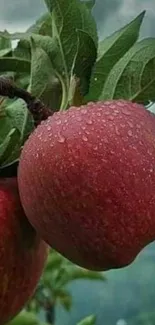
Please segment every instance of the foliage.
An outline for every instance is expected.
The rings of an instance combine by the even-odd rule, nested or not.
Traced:
[[[11,77],[19,87],[30,90],[33,95],[39,98],[54,111],[67,109],[71,105],[77,106],[91,100],[95,101],[113,99],[120,97],[145,104],[155,101],[155,39],[150,38],[139,41],[139,33],[145,12],[140,13],[135,19],[122,28],[103,40],[99,40],[95,21],[92,14],[92,10],[95,0],[84,1],[76,0],[44,0],[47,7],[47,13],[41,17],[24,33],[17,33],[11,34],[7,31],[0,32],[0,73]],[[49,323],[53,322],[55,305],[59,303],[69,312],[72,302],[70,293],[66,289],[67,283],[76,279],[106,280],[102,274],[88,271],[80,268],[72,264],[57,253],[51,250],[45,270],[35,294],[22,312],[13,320],[9,324],[37,325],[41,324],[35,314],[42,307],[46,314],[46,318]],[[22,147],[34,127],[33,121],[23,101],[18,99],[13,100],[3,99],[0,103],[0,169],[2,170],[18,161]],[[89,316],[85,319],[80,321],[77,325],[95,325],[95,316]],[[18,40],[17,46],[13,49],[12,40]]]

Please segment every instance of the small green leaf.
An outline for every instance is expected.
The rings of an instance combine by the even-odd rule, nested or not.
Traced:
[[[61,280],[61,284],[65,285],[69,282],[75,280],[83,279],[99,281],[104,281],[106,280],[104,274],[102,273],[90,271],[79,267],[73,267],[73,266],[69,268],[67,267],[64,274],[63,278]]]
[[[54,296],[57,301],[62,305],[65,310],[70,311],[72,304],[72,297],[70,293],[66,290],[60,289],[54,291]]]
[[[5,49],[9,50],[9,53],[11,51],[12,47],[10,39],[9,39],[6,37],[0,37],[0,50],[7,50]]]
[[[47,35],[52,37],[52,24],[51,15],[49,13],[45,13],[47,14],[44,14],[31,26],[27,29],[26,33],[34,33],[43,35]]]
[[[15,160],[19,157],[19,154],[15,154],[17,153],[17,143],[18,143],[20,138],[20,134],[18,130],[14,128],[8,133],[8,134],[4,140],[0,145],[0,163],[1,167],[5,166],[9,163],[13,162]]]
[[[25,33],[15,33],[11,34],[7,33],[7,37],[12,40],[16,40],[18,39],[20,40],[15,50],[14,51],[14,56],[17,58],[21,58],[26,60],[24,61],[30,60],[31,56],[31,39],[33,38],[37,46],[43,48],[46,53],[47,51],[47,53],[52,61],[53,63],[57,57],[58,51],[58,47],[57,40],[47,35],[41,35],[33,33],[27,32]],[[4,32],[0,32],[0,35],[5,35],[5,33]]]
[[[93,315],[89,315],[91,316],[88,316],[76,324],[79,325],[95,325],[96,323],[96,317]]]
[[[24,39],[21,38],[16,47],[14,50],[13,54],[15,57],[30,61],[31,59],[31,52],[30,41],[26,39],[22,38]],[[24,35],[23,36],[24,38]]]
[[[52,250],[51,250],[48,256],[47,260],[46,267],[45,271],[52,271],[52,270],[60,268],[60,265],[61,267],[63,261],[62,256],[56,253]]]
[[[29,72],[30,70],[30,61],[19,58],[13,57],[0,57],[0,72],[13,71],[17,73],[18,72]]]
[[[58,48],[57,55],[52,62],[53,66],[57,73],[58,78],[61,82],[63,91],[61,109],[65,109],[68,105],[68,98],[69,94],[70,80],[73,70],[75,61],[75,57],[77,57],[78,49],[78,35],[77,30],[82,30],[86,32],[97,42],[96,26],[92,16],[85,4],[79,1],[75,0],[60,0],[58,3],[57,0],[49,1],[51,0],[45,0],[48,9],[51,14],[52,18],[53,34],[54,40],[57,40]]]
[[[97,50],[95,44],[93,40],[89,35],[89,34],[81,30],[77,30],[78,36],[78,47],[77,54],[75,58],[75,66],[74,64],[73,74],[80,79],[80,88],[82,96],[86,95],[89,89],[90,80],[91,76],[92,69],[95,63],[97,55]]]
[[[93,100],[95,101],[102,97],[101,95],[103,90],[104,84],[109,74],[113,67],[118,61],[119,59],[123,57],[126,52],[132,47],[138,38],[140,28],[145,12],[143,12],[127,25],[108,37],[104,40],[99,43],[99,49],[98,58],[96,63],[94,67],[91,79],[90,90],[88,95],[86,98],[87,101]]]
[[[32,38],[32,48],[31,46],[32,51],[31,68],[30,90],[33,95],[39,98],[47,105],[52,108],[58,108],[58,105],[60,105],[61,93],[61,89],[60,84],[56,77],[55,78],[55,73],[52,66],[51,61],[48,55],[43,49],[43,48],[37,46],[34,40]]]
[[[154,75],[155,67],[155,39],[145,39],[139,42],[132,47],[126,54],[114,67],[110,73],[104,86],[103,91],[100,97],[102,100],[122,98],[127,99],[138,102],[146,103],[150,101],[155,101],[155,73]]]
[[[12,320],[8,323],[6,324],[9,325],[40,325],[40,323],[36,315],[30,312],[23,311]]]
[[[5,48],[7,49],[1,49],[0,52],[0,57],[2,57],[10,54],[12,50],[9,48]]]
[[[89,10],[92,10],[95,4],[96,0],[88,0],[90,1],[85,1],[85,4]]]
[[[0,107],[0,145],[3,142],[7,135],[10,131],[12,129],[12,125],[11,121],[6,115],[5,110]]]
[[[25,102],[23,100],[19,99],[14,101],[9,105],[5,108],[5,110],[6,116],[10,119],[12,126],[16,128],[20,133],[20,146],[23,145],[23,144],[33,130],[34,129],[34,125],[32,117],[27,108],[27,106]]]

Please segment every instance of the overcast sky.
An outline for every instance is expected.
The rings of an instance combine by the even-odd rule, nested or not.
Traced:
[[[155,0],[96,0],[96,5],[94,9],[94,15],[98,24],[98,28],[100,37],[102,38],[114,31],[118,29],[128,22],[141,12],[142,10],[146,9],[147,13],[145,19],[143,23],[142,32],[141,36],[155,36]],[[40,15],[45,12],[46,8],[43,0],[0,0],[0,30],[8,29],[10,32],[17,31],[22,31],[26,29],[35,19],[39,18]]]

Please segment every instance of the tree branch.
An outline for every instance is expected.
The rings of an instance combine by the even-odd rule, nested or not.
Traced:
[[[16,98],[14,97],[20,98],[26,102],[28,110],[29,110],[33,117],[35,126],[39,125],[41,122],[41,121],[45,120],[54,113],[47,107],[38,99],[34,96],[33,97],[30,93],[23,89],[19,88],[14,85],[13,80],[7,77],[3,76],[1,76],[0,79],[0,96],[12,98]]]

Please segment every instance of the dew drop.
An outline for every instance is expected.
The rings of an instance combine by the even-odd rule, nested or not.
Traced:
[[[133,128],[134,126],[132,122],[129,121],[127,122],[130,127]]]
[[[87,112],[87,109],[81,109],[81,113],[84,114],[88,113]]]
[[[93,124],[92,120],[88,120],[85,122],[89,125],[92,125]]]
[[[65,137],[64,137],[60,135],[59,134],[58,141],[60,143],[64,143],[65,141]]]
[[[105,115],[109,115],[111,113],[109,111],[105,111]]]
[[[112,115],[107,118],[112,121],[114,120],[114,115],[113,117]]]
[[[82,121],[82,118],[81,117],[77,117],[77,121],[80,122]]]
[[[92,148],[96,151],[99,149],[97,148],[99,147],[95,146]]]
[[[105,159],[103,158],[102,158],[101,161],[106,164],[109,162]]]
[[[82,138],[84,142],[87,142],[88,140],[88,138],[84,135],[83,134]]]
[[[58,125],[59,125],[63,122],[61,120],[57,120],[56,123]]]
[[[104,138],[100,140],[102,141],[106,144],[110,143],[109,142],[107,138]]]
[[[128,131],[128,136],[130,136],[130,138],[133,134],[131,130]]]
[[[84,126],[82,126],[82,130],[85,130],[87,128]]]
[[[122,113],[128,116],[132,115],[131,114],[131,113],[127,108],[123,107],[122,108]]]
[[[48,126],[47,129],[49,131],[51,131],[51,126]]]
[[[116,135],[120,135],[120,133],[117,126],[115,128]]]

